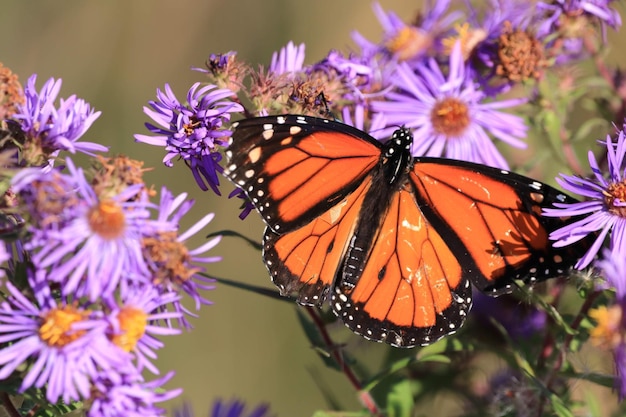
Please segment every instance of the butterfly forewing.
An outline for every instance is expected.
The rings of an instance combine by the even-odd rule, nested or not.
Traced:
[[[358,130],[344,126],[343,131],[337,133],[336,124],[326,120],[297,116],[280,116],[243,120],[236,125],[231,144],[226,152],[228,159],[225,175],[246,193],[270,228],[278,234],[304,226],[342,200],[357,187],[380,159],[380,146],[375,140],[366,141],[358,137]]]
[[[571,254],[572,248],[558,249],[552,247],[547,235],[553,230],[563,225],[562,220],[541,217],[541,208],[551,206],[554,201],[564,202],[572,199],[549,186],[516,174],[480,165],[442,159],[419,158],[416,162],[410,177],[416,188],[416,195],[430,215],[429,219],[437,225],[438,229],[450,236],[449,245],[454,249],[460,263],[464,265],[475,286],[486,292],[496,294],[511,292],[512,280],[517,279],[532,282],[562,275],[583,252]]]

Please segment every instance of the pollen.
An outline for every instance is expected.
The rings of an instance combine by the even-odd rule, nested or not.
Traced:
[[[622,217],[626,217],[626,180],[616,183],[610,184],[604,192],[605,198],[605,203],[607,208],[609,212],[615,215]]]
[[[419,55],[428,49],[432,43],[432,38],[426,33],[413,26],[405,26],[394,36],[389,39],[385,42],[385,47],[397,58],[401,61],[406,61]]]
[[[543,69],[547,64],[544,58],[544,51],[541,42],[531,34],[525,31],[519,29],[513,30],[511,23],[507,21],[504,25],[503,31],[498,40],[498,57],[499,61],[496,67],[497,74],[514,82],[524,81],[530,79],[536,79],[540,77]]]
[[[607,349],[613,349],[624,341],[624,337],[622,329],[621,331],[622,313],[621,305],[614,305],[609,307],[603,306],[589,310],[589,316],[597,322],[596,327],[591,330],[590,335],[592,341],[596,346],[600,346]]]
[[[470,27],[468,22],[461,24],[455,24],[453,29],[457,32],[457,36],[452,36],[444,39],[442,43],[445,48],[445,52],[450,55],[456,42],[461,42],[461,49],[464,60],[467,60],[478,44],[486,39],[488,33],[483,29],[475,29]]]
[[[445,98],[435,104],[431,112],[431,120],[434,130],[438,133],[450,138],[460,136],[466,129],[470,123],[469,111],[467,105],[463,102],[455,98]]]
[[[88,222],[92,231],[105,239],[111,240],[120,237],[124,232],[126,223],[124,213],[121,206],[113,200],[105,200],[100,202],[94,207],[90,211],[88,215]]]
[[[183,127],[183,132],[184,130],[186,136],[188,137],[192,136],[195,132],[197,128],[201,126],[201,122],[196,118],[195,117],[191,117],[189,123],[184,124]]]
[[[113,343],[125,351],[130,352],[134,350],[138,342],[143,336],[145,333],[148,315],[143,310],[132,307],[124,307],[118,314],[118,318],[120,326],[119,333],[110,338]]]
[[[155,284],[160,284],[165,282],[169,282],[176,285],[182,285],[195,274],[200,270],[190,266],[190,256],[186,247],[181,243],[176,240],[177,236],[175,232],[164,232],[155,237],[144,238],[142,243],[144,255],[150,262]]]
[[[39,337],[51,347],[61,348],[70,343],[78,339],[87,332],[84,330],[72,330],[72,325],[83,320],[86,316],[87,312],[82,312],[71,306],[64,306],[51,310],[43,316],[43,321],[39,329]]]

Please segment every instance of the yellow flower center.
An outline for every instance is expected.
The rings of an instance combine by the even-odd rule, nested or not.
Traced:
[[[125,217],[121,206],[113,200],[104,200],[90,210],[88,216],[88,220],[91,230],[105,239],[115,239],[122,235],[125,229]]]
[[[594,344],[611,350],[624,341],[624,336],[621,329],[622,310],[620,306],[616,304],[607,308],[605,305],[589,311],[589,316],[597,322],[596,327],[592,329],[590,333],[591,339]]]
[[[476,46],[481,42],[487,38],[487,32],[483,29],[472,29],[468,22],[461,24],[455,24],[454,27],[458,35],[446,38],[441,42],[445,48],[445,54],[450,55],[457,41],[460,41],[462,53],[464,60],[467,60]]]
[[[134,350],[138,342],[145,333],[148,315],[142,310],[132,307],[125,307],[118,313],[118,318],[120,325],[120,332],[112,337],[112,342],[126,352],[130,352]]]
[[[442,134],[449,138],[460,136],[470,124],[469,110],[465,103],[455,98],[445,98],[435,104],[431,112],[431,122],[434,129],[437,133]]]
[[[430,47],[432,43],[432,39],[429,35],[417,28],[412,26],[405,26],[397,32],[397,34],[386,41],[385,46],[392,54],[401,61],[404,61],[412,58],[423,52]]]
[[[65,306],[51,310],[42,317],[43,321],[39,329],[39,337],[50,346],[60,348],[76,340],[85,334],[85,330],[72,331],[72,324],[82,321],[87,316],[87,312],[81,312],[70,306]]]

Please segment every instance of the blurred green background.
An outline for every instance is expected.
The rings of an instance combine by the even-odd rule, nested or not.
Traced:
[[[256,64],[269,64],[271,53],[290,41],[306,43],[307,63],[319,60],[332,48],[347,51],[351,45],[350,32],[356,29],[370,39],[377,39],[382,32],[367,0],[319,0],[314,2],[238,0],[181,1],[113,0],[105,2],[68,0],[64,1],[4,1],[0,15],[0,61],[17,73],[23,83],[31,73],[39,73],[38,88],[51,76],[64,79],[61,97],[77,94],[103,113],[84,139],[109,145],[113,154],[121,153],[145,161],[146,167],[155,167],[145,178],[158,187],[165,185],[176,193],[189,192],[198,202],[185,221],[188,226],[207,212],[217,213],[205,234],[224,229],[234,229],[254,239],[260,239],[264,226],[254,213],[244,223],[238,220],[238,202],[199,191],[187,169],[180,163],[170,170],[162,165],[163,150],[134,142],[133,133],[145,133],[143,107],[165,83],[169,83],[179,98],[183,98],[191,84],[204,78],[189,67],[202,65],[209,54],[236,50],[240,59]],[[328,392],[346,409],[359,409],[356,395],[341,374],[326,369],[307,341],[298,323],[295,303],[282,303],[226,286],[219,286],[207,295],[215,304],[202,310],[193,332],[165,339],[166,347],[158,353],[161,372],[176,369],[176,376],[169,386],[185,388],[184,395],[168,404],[168,409],[188,399],[198,416],[204,415],[215,398],[240,398],[250,403],[267,402],[279,416],[306,416],[329,406],[323,396]],[[210,267],[209,272],[215,275],[272,288],[259,254],[239,240],[227,237],[212,253],[223,257],[223,261]],[[380,3],[410,21],[420,7],[420,1],[385,0]],[[367,342],[346,333],[344,340],[359,344],[365,358],[381,358],[389,347]],[[222,190],[226,196],[231,188],[229,184]]]

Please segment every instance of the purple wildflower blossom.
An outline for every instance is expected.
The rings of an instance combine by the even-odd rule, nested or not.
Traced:
[[[385,115],[388,127],[379,134],[388,136],[400,125],[413,129],[414,141],[411,151],[414,156],[428,156],[449,158],[481,163],[508,170],[508,164],[492,142],[488,134],[516,148],[523,148],[527,145],[519,139],[526,137],[527,127],[521,117],[499,111],[499,109],[510,107],[524,103],[526,99],[514,99],[499,101],[483,102],[485,95],[475,84],[463,60],[460,43],[457,42],[450,56],[449,73],[446,78],[437,63],[433,58],[412,67],[405,63],[399,64],[394,81],[396,89],[386,94],[388,101],[377,101],[372,103],[372,109]]]
[[[603,25],[608,25],[614,28],[621,26],[621,18],[618,12],[609,6],[614,0],[553,0],[549,2],[543,1],[537,2],[536,7],[538,11],[543,11],[547,15],[545,19],[538,29],[540,34],[545,35],[558,31],[563,23],[562,19],[569,17],[584,16],[592,17],[596,19]]]
[[[29,229],[31,237],[25,248],[33,252],[32,260],[38,271],[36,279],[61,283],[63,295],[73,294],[80,297],[85,296],[93,301],[111,296],[122,280],[132,283],[148,281],[149,272],[142,256],[141,237],[157,226],[149,219],[151,204],[140,194],[145,187],[140,184],[129,187],[120,194],[101,199],[86,179],[82,169],[75,167],[71,159],[66,159],[69,174],[62,174],[56,170],[34,174],[34,169],[26,169],[14,177],[13,187],[23,200],[27,210],[31,210],[34,222]],[[45,202],[39,199],[45,195]],[[33,282],[34,287],[41,286]],[[44,190],[45,194],[38,192]]]
[[[214,404],[211,412],[210,417],[269,417],[269,406],[265,404],[262,404],[253,409],[250,413],[244,413],[246,406],[244,402],[237,400],[233,400],[228,403],[218,400]]]
[[[419,27],[407,24],[394,12],[385,12],[377,1],[373,3],[374,12],[384,31],[383,40],[380,45],[367,40],[357,32],[353,32],[353,40],[363,51],[365,56],[370,56],[382,53],[389,56],[395,60],[403,61],[419,59],[432,49],[439,47],[438,43],[453,22],[462,16],[462,12],[453,12],[446,15],[451,0],[435,1],[428,1],[424,8]]]
[[[114,303],[109,299],[107,318],[109,324],[108,335],[115,345],[134,356],[138,375],[146,368],[155,375],[160,372],[150,361],[156,359],[155,351],[163,347],[163,342],[156,338],[162,336],[180,334],[180,330],[159,324],[182,318],[182,313],[165,311],[165,307],[173,303],[179,303],[181,296],[176,292],[161,292],[151,285],[135,286],[124,294],[119,302]]]
[[[280,51],[273,53],[269,69],[269,71],[275,74],[289,74],[300,71],[302,70],[305,57],[305,44],[303,43],[297,46],[292,42],[290,41],[286,46],[280,49]]]
[[[579,269],[583,269],[590,264],[602,246],[610,231],[610,250],[611,256],[624,257],[626,253],[626,180],[624,160],[626,153],[626,134],[623,130],[618,133],[617,143],[613,143],[610,136],[607,136],[606,143],[608,170],[608,178],[605,178],[605,173],[601,170],[593,152],[589,150],[588,159],[595,179],[588,179],[562,174],[556,180],[564,189],[585,197],[587,201],[572,203],[554,203],[555,208],[544,209],[544,215],[552,217],[575,216],[585,216],[580,219],[550,233],[550,239],[555,240],[554,247],[562,247],[577,242],[589,234],[599,232],[594,242],[586,253],[574,266]]]
[[[222,257],[202,255],[217,245],[221,241],[221,236],[214,237],[195,249],[188,250],[184,247],[183,243],[202,230],[214,217],[214,213],[209,213],[184,232],[179,234],[174,234],[178,229],[180,219],[192,208],[194,200],[186,200],[188,194],[184,193],[175,197],[164,187],[161,193],[161,198],[158,210],[157,223],[168,226],[161,230],[155,229],[153,233],[146,236],[152,240],[154,247],[146,250],[146,261],[151,272],[153,284],[157,285],[163,292],[182,290],[194,300],[196,311],[202,305],[208,305],[212,303],[201,295],[199,291],[212,290],[214,280],[200,274],[206,270],[197,264],[206,264],[220,261]],[[177,299],[170,303],[176,312],[194,316],[192,312],[185,308]],[[191,327],[183,315],[178,322],[185,328]],[[143,248],[150,247],[145,239]],[[164,254],[170,255],[164,259],[160,257]],[[156,253],[158,258],[152,257]]]
[[[222,157],[218,147],[225,147],[232,132],[222,126],[229,121],[231,113],[242,112],[244,107],[231,100],[235,95],[230,89],[220,89],[213,85],[200,86],[197,82],[188,91],[186,104],[182,104],[176,97],[167,83],[164,92],[157,89],[157,101],[149,101],[150,107],[144,107],[144,111],[157,125],[146,123],[148,130],[157,136],[150,136],[136,133],[135,138],[138,142],[164,147],[167,153],[163,160],[164,164],[170,168],[173,164],[173,158],[181,157],[191,170],[198,186],[205,191],[210,187],[216,194],[220,195],[218,173],[223,170],[219,163]]]
[[[37,307],[10,283],[5,283],[10,296],[0,305],[0,342],[6,346],[0,352],[0,381],[7,378],[28,360],[33,361],[22,382],[20,390],[25,390],[31,387],[41,388],[46,384],[46,398],[53,403],[62,398],[66,403],[90,397],[91,382],[98,371],[112,375],[132,369],[130,365],[130,355],[119,349],[108,340],[105,332],[107,324],[98,314],[72,302],[58,301],[48,296],[41,307]]]
[[[33,74],[28,80],[24,89],[25,103],[18,105],[18,112],[12,117],[21,122],[22,129],[29,137],[41,139],[41,147],[47,156],[55,156],[61,149],[72,153],[79,152],[91,155],[95,152],[107,151],[108,147],[95,143],[78,141],[102,112],[94,112],[89,104],[73,95],[66,99],[61,99],[58,109],[55,104],[62,83],[61,79],[55,80],[51,77],[38,92],[35,86],[37,75]]]
[[[127,417],[166,416],[165,411],[154,404],[167,401],[181,394],[182,389],[178,389],[167,391],[162,387],[175,375],[171,372],[163,377],[146,383],[136,374],[123,375],[120,379],[112,379],[105,375],[95,380],[93,386],[94,395],[87,413],[87,417]]]

